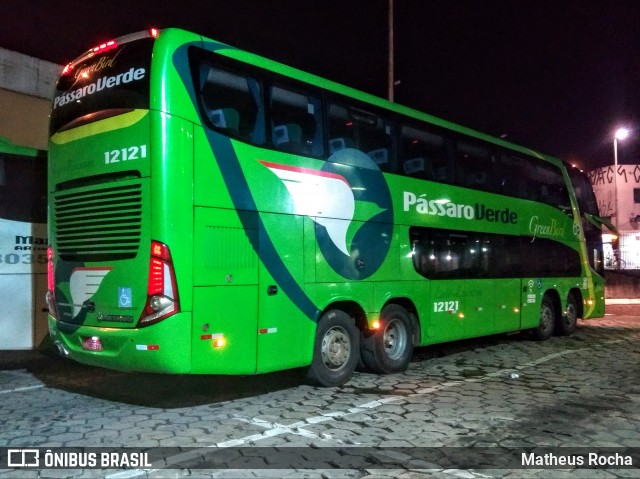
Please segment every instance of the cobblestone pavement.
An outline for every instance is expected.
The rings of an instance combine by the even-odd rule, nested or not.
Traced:
[[[349,383],[339,388],[317,388],[304,385],[299,371],[239,378],[162,376],[118,373],[48,358],[0,370],[0,447],[98,447],[174,448],[149,450],[164,461],[153,460],[153,466],[127,469],[20,469],[0,470],[0,478],[107,478],[112,479],[181,477],[200,478],[255,477],[316,478],[396,477],[405,479],[423,477],[450,478],[591,478],[640,477],[640,306],[611,308],[616,314],[581,323],[575,336],[534,343],[524,335],[500,336],[417,349],[407,373],[385,376],[357,373]],[[610,448],[634,451],[633,468],[610,466],[598,469],[572,466],[564,468],[520,467],[520,451],[535,448],[560,456],[570,448]],[[261,463],[260,450],[277,457],[276,465],[269,468],[248,468]],[[199,468],[206,459],[211,464],[225,464],[225,468]],[[289,459],[294,468],[272,468]],[[477,450],[486,456],[479,462],[471,459]],[[281,452],[284,446],[294,448],[290,454]],[[517,451],[517,460],[509,457],[511,451]],[[169,464],[170,469],[161,468],[158,464]]]

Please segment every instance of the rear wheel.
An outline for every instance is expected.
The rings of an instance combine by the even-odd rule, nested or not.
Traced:
[[[382,309],[380,320],[381,328],[369,335],[362,338],[361,347],[361,354],[362,360],[367,369],[379,373],[393,373],[403,371],[407,368],[413,354],[413,325],[408,312],[402,307],[398,305],[388,305]]]
[[[350,379],[357,363],[359,352],[359,333],[352,318],[344,312],[339,310],[328,310],[320,319],[317,327],[312,362],[307,373],[307,379],[313,384],[330,387],[342,385]]]
[[[556,332],[559,335],[565,335],[567,336],[573,334],[577,328],[577,320],[579,316],[579,304],[573,293],[569,293],[567,300],[567,305],[565,315],[557,315]]]
[[[533,330],[534,338],[541,341],[549,339],[553,335],[558,314],[552,300],[549,295],[545,294],[541,302],[539,326]]]

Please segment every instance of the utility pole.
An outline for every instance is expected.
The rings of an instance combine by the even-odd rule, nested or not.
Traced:
[[[394,0],[388,0],[388,97],[389,101],[394,101],[394,89],[395,85],[394,74]]]

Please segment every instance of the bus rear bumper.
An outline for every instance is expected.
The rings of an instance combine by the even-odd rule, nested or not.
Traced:
[[[61,355],[84,364],[116,370],[181,374],[191,372],[191,347],[190,336],[191,314],[187,312],[181,312],[149,327],[132,329],[83,326],[72,332],[68,332],[68,326],[60,325],[52,316],[48,317],[49,329],[52,340]]]

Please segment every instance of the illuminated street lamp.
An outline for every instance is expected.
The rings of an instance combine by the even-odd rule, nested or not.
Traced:
[[[617,184],[618,170],[618,159],[617,144],[618,140],[623,140],[627,138],[630,132],[627,128],[622,127],[617,129],[614,135],[613,143],[614,149],[614,197],[615,219],[615,226],[618,227],[618,218],[619,214],[618,209],[618,188]]]
[[[630,132],[629,129],[623,127],[618,129],[615,133],[614,138],[614,164],[617,170],[618,159],[617,150],[617,141],[619,140],[623,140],[627,138]]]

